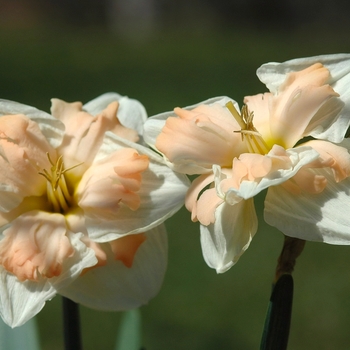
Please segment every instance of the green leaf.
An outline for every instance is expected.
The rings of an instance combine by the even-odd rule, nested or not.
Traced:
[[[274,287],[271,295],[264,327],[260,350],[274,350],[276,349],[283,350],[287,349],[291,319],[293,296],[293,277],[289,274],[284,274],[279,278]]]
[[[0,317],[0,349],[13,350],[23,349],[30,350],[40,350],[36,320],[33,318],[31,319],[22,326],[13,329],[4,323]]]
[[[115,350],[142,350],[141,320],[141,315],[139,309],[134,309],[136,310],[131,310],[124,313],[121,323],[116,344]]]

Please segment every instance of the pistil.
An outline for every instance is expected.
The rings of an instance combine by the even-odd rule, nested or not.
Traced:
[[[248,150],[251,153],[266,154],[270,151],[268,147],[262,136],[254,126],[253,121],[254,113],[249,111],[246,105],[242,106],[241,115],[234,106],[231,100],[226,105],[226,106],[230,112],[234,117],[238,123],[241,128],[241,130],[234,132],[239,132],[242,136],[242,140],[246,143]]]

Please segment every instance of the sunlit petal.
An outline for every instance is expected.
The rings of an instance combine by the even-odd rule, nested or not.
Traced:
[[[218,206],[215,213],[216,217],[216,222],[207,226],[200,225],[201,237],[201,242],[204,259],[209,266],[216,269],[217,273],[224,273],[237,262],[240,257],[248,247],[257,230],[257,219],[255,211],[253,199],[244,200],[232,206],[228,204],[224,203]]]
[[[307,192],[302,192],[298,195],[290,193],[281,186],[278,186],[269,188],[265,203],[265,209],[264,214],[266,222],[271,225],[276,227],[284,233],[289,236],[312,241],[318,241],[333,244],[347,245],[350,244],[350,217],[348,211],[350,204],[350,179],[348,178],[338,183],[335,182],[333,174],[330,170],[324,169],[315,169],[314,172],[319,175],[324,176],[327,180],[327,185],[321,193],[317,194],[311,194]]]

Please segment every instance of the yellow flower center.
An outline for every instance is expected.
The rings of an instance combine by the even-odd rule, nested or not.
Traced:
[[[238,132],[242,134],[242,141],[245,142],[249,152],[252,153],[256,153],[264,155],[269,152],[269,148],[267,144],[262,137],[262,136],[253,125],[253,121],[254,113],[249,111],[247,106],[245,105],[242,107],[241,114],[238,112],[230,100],[226,105],[226,106],[230,112],[234,117],[238,123],[241,128]]]
[[[70,194],[67,185],[64,174],[68,171],[80,165],[81,163],[69,168],[64,169],[64,165],[63,160],[61,155],[54,164],[48,152],[47,154],[48,160],[52,166],[49,172],[45,169],[38,173],[45,177],[47,181],[47,196],[49,201],[53,208],[53,212],[63,213],[67,212],[73,203],[73,198]]]

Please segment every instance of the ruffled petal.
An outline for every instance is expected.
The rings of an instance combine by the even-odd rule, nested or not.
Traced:
[[[315,174],[325,177],[327,181],[327,185],[321,193],[315,194],[303,191],[298,194],[294,194],[288,191],[281,186],[277,186],[269,188],[265,202],[265,207],[264,216],[267,223],[276,227],[286,235],[297,238],[312,241],[316,241],[340,245],[350,245],[350,218],[349,214],[350,200],[350,178],[347,178],[339,183],[335,182],[333,172],[329,169],[314,169]]]
[[[275,186],[285,182],[296,174],[304,166],[312,162],[319,157],[318,153],[310,147],[299,147],[294,149],[284,150],[282,147],[275,145],[267,155],[249,154],[242,154],[239,159],[234,159],[231,176],[221,176],[222,170],[218,166],[214,166],[216,179],[216,190],[219,196],[225,196],[225,200],[233,204],[240,200],[240,198],[246,199],[251,198],[270,186]]]
[[[224,273],[234,265],[249,246],[250,243],[257,230],[257,217],[255,211],[253,198],[239,202],[232,206],[226,203],[219,205],[216,210],[215,215],[216,219],[214,223],[207,226],[200,225],[201,239],[201,243],[203,256],[207,264],[212,268],[216,269],[217,273]]]
[[[168,166],[177,171],[188,174],[205,173],[210,171],[212,164],[219,164],[223,166],[230,166],[233,157],[241,152],[245,150],[245,145],[241,141],[241,135],[234,132],[240,130],[239,125],[225,106],[228,101],[232,101],[238,110],[237,103],[226,97],[210,99],[194,106],[187,107],[183,109],[177,108],[172,112],[164,113],[150,118],[145,124],[145,140],[153,147],[165,156]]]
[[[18,206],[24,197],[35,195],[36,196],[42,195],[46,189],[46,179],[38,173],[44,169],[52,168],[47,155],[48,153],[52,159],[56,159],[56,152],[47,141],[37,124],[27,117],[23,115],[7,115],[0,118],[0,210],[4,211],[8,211]]]
[[[131,129],[136,130],[139,135],[143,135],[143,125],[147,118],[147,113],[143,105],[137,100],[129,98],[126,96],[121,96],[120,94],[111,92],[112,93],[106,93],[100,96],[85,104],[84,103],[83,109],[92,115],[96,115],[106,108],[109,104],[118,100],[119,106],[117,113],[117,116],[121,124],[126,127]]]
[[[330,86],[325,84],[329,77],[329,72],[325,67],[320,64],[315,64],[301,71],[288,74],[285,81],[279,88],[277,94],[270,99],[270,125],[273,138],[282,141],[276,142],[287,148],[292,147],[301,139],[313,131],[313,127],[317,127],[321,124],[319,119],[324,117],[317,113],[324,104],[333,97],[338,97],[338,95]],[[320,117],[316,120],[316,116]]]
[[[186,176],[175,173],[164,164],[163,158],[151,150],[141,145],[136,144],[108,133],[105,138],[105,145],[100,149],[101,154],[96,158],[101,159],[102,155],[128,147],[135,149],[141,156],[146,155],[149,159],[149,167],[142,174],[141,186],[137,194],[140,199],[140,204],[137,210],[132,210],[127,205],[120,206],[113,220],[105,221],[90,217],[86,217],[86,225],[89,235],[94,241],[105,242],[116,239],[125,234],[145,232],[160,224],[179,210],[184,203],[185,195],[190,183]]]
[[[109,156],[93,164],[84,174],[79,184],[76,192],[76,196],[79,207],[83,209],[86,216],[99,219],[113,220],[121,205],[125,205],[132,210],[137,210],[140,204],[140,196],[136,193],[140,190],[142,179],[142,173],[148,168],[149,162],[147,155],[139,155],[136,150],[129,148],[124,148],[114,152]]]
[[[349,152],[350,148],[350,139],[344,139],[344,141],[337,145],[326,141],[316,140],[312,140],[301,145],[304,146],[310,146],[318,152],[320,156],[317,160],[309,165],[311,167],[327,167],[332,169],[336,183],[343,180],[350,175],[350,156]]]
[[[340,102],[332,99],[319,111],[320,115],[316,115],[315,118],[323,121],[309,134],[315,138],[324,139],[337,143],[342,141],[350,123],[349,115],[350,111],[350,92],[348,88],[350,81],[350,54],[336,54],[332,55],[325,55],[296,59],[291,60],[283,63],[268,63],[263,65],[256,71],[259,78],[268,88],[271,92],[276,93],[285,80],[286,74],[302,70],[314,64],[319,63],[323,64],[330,72],[330,76],[327,82],[340,97]],[[321,116],[328,116],[322,119]]]
[[[63,160],[67,169],[81,163],[85,163],[69,172],[71,173],[82,174],[93,161],[101,146],[106,132],[110,131],[124,138],[134,141],[138,141],[138,136],[136,132],[121,125],[116,115],[119,104],[115,101],[110,104],[102,111],[98,115],[93,116],[83,111],[81,102],[69,103],[56,99],[52,99],[52,105],[51,109],[52,115],[63,122],[66,127],[65,135],[62,143],[58,150],[59,154],[63,155]]]
[[[74,248],[73,254],[62,261],[61,268],[61,272],[58,276],[49,278],[40,278],[36,281],[27,280],[22,282],[14,275],[5,270],[1,265],[0,270],[0,312],[1,316],[8,325],[12,327],[16,327],[23,324],[38,313],[44,306],[46,301],[51,299],[57,292],[57,288],[64,288],[77,278],[83,270],[96,264],[97,260],[93,250],[86,247],[86,245],[81,241],[82,235],[78,233],[72,233],[68,231],[66,234],[67,239]],[[61,247],[51,247],[51,251],[46,251],[47,255],[61,249]],[[59,215],[55,214],[42,213],[39,215],[52,219],[51,215]],[[31,227],[25,227],[30,231]],[[53,257],[47,256],[48,260]],[[48,235],[48,241],[51,236]],[[52,233],[49,227],[48,230]]]
[[[108,260],[106,266],[91,269],[66,288],[60,289],[59,293],[81,304],[94,309],[109,311],[121,311],[136,308],[146,303],[157,294],[161,286],[166,268],[167,262],[167,235],[164,226],[161,225],[145,233],[146,239],[140,246],[135,255],[132,266],[128,268],[121,260],[115,260],[112,252],[108,249]]]

